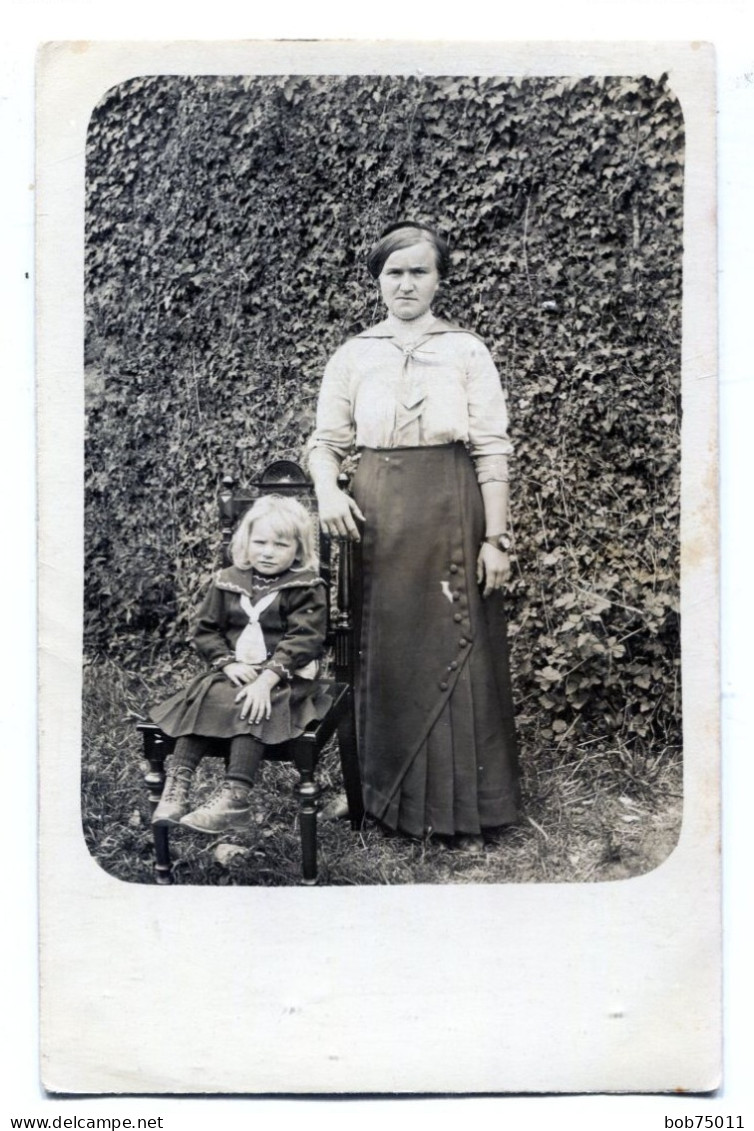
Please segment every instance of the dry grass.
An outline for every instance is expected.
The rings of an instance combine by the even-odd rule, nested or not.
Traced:
[[[654,751],[648,754],[594,743],[549,745],[538,742],[536,721],[520,721],[525,816],[520,824],[492,835],[482,855],[472,855],[432,838],[423,842],[387,835],[369,817],[357,833],[344,821],[319,822],[320,883],[334,885],[559,882],[590,882],[620,879],[642,874],[662,863],[677,842],[681,816],[681,766],[678,752]],[[144,717],[145,705],[164,696],[170,688],[163,674],[143,676],[103,661],[86,667],[83,716],[82,814],[85,837],[92,855],[109,874],[128,882],[154,883],[150,814],[143,783],[144,765],[134,724]],[[296,771],[283,764],[267,763],[255,789],[253,821],[248,831],[213,839],[184,829],[171,837],[175,882],[186,884],[281,886],[300,884],[300,850],[296,802],[292,794]],[[325,753],[319,774],[325,800],[341,787],[336,749]],[[213,788],[222,769],[208,758],[198,772],[195,794],[198,799]]]

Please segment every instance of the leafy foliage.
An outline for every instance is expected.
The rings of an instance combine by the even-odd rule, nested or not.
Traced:
[[[684,137],[681,110],[666,82],[643,77],[506,79],[469,77],[273,76],[248,78],[156,76],[134,79],[111,90],[93,112],[88,135],[86,293],[86,639],[89,650],[136,665],[180,648],[217,544],[213,498],[219,473],[229,470],[249,478],[272,458],[299,457],[312,426],[324,361],[345,338],[383,316],[364,266],[366,251],[381,228],[401,215],[429,221],[450,235],[454,268],[435,311],[478,332],[494,352],[510,402],[516,455],[512,505],[518,557],[511,592],[511,634],[522,734],[536,745],[618,734],[640,760],[680,740],[680,675],[678,614],[681,258]]]

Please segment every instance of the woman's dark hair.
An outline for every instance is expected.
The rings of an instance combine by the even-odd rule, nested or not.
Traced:
[[[422,223],[411,221],[398,221],[385,228],[377,241],[370,251],[367,258],[367,267],[372,278],[378,278],[386,261],[393,252],[412,246],[421,241],[429,243],[434,249],[438,274],[443,278],[447,274],[450,263],[450,255],[448,243],[441,235],[432,228]]]

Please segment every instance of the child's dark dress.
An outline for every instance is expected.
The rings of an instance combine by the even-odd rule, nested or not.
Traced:
[[[193,636],[195,647],[212,669],[151,711],[150,716],[168,736],[194,735],[227,738],[247,733],[266,745],[278,744],[300,734],[312,720],[324,717],[332,700],[322,684],[312,676],[316,661],[321,657],[326,628],[326,600],[324,583],[314,571],[294,568],[268,579],[250,569],[231,567],[218,571],[201,606]],[[244,631],[257,633],[263,650],[254,666],[260,671],[270,669],[282,678],[271,692],[271,717],[256,724],[240,718],[241,704],[235,701],[241,689],[230,682],[221,669],[236,659],[236,648]],[[260,629],[248,628],[256,621]]]

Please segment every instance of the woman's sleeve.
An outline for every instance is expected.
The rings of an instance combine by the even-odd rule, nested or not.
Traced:
[[[234,651],[225,635],[227,617],[225,600],[222,592],[212,583],[199,608],[193,634],[193,643],[199,654],[211,667],[218,669],[235,660]]]
[[[285,608],[281,607],[281,613],[285,618],[285,631],[273,654],[262,667],[273,671],[283,679],[290,680],[298,669],[321,657],[326,633],[327,610],[324,585],[282,591],[281,599],[285,598]]]
[[[508,457],[513,449],[508,434],[508,414],[505,396],[501,386],[500,376],[489,352],[481,341],[474,338],[467,368],[467,387],[470,453],[475,463],[477,478],[480,483],[508,481]]]
[[[349,374],[343,346],[332,356],[325,369],[317,406],[316,429],[307,446],[308,467],[315,481],[319,470],[338,473],[341,462],[353,448],[355,439],[355,427],[350,389]]]

